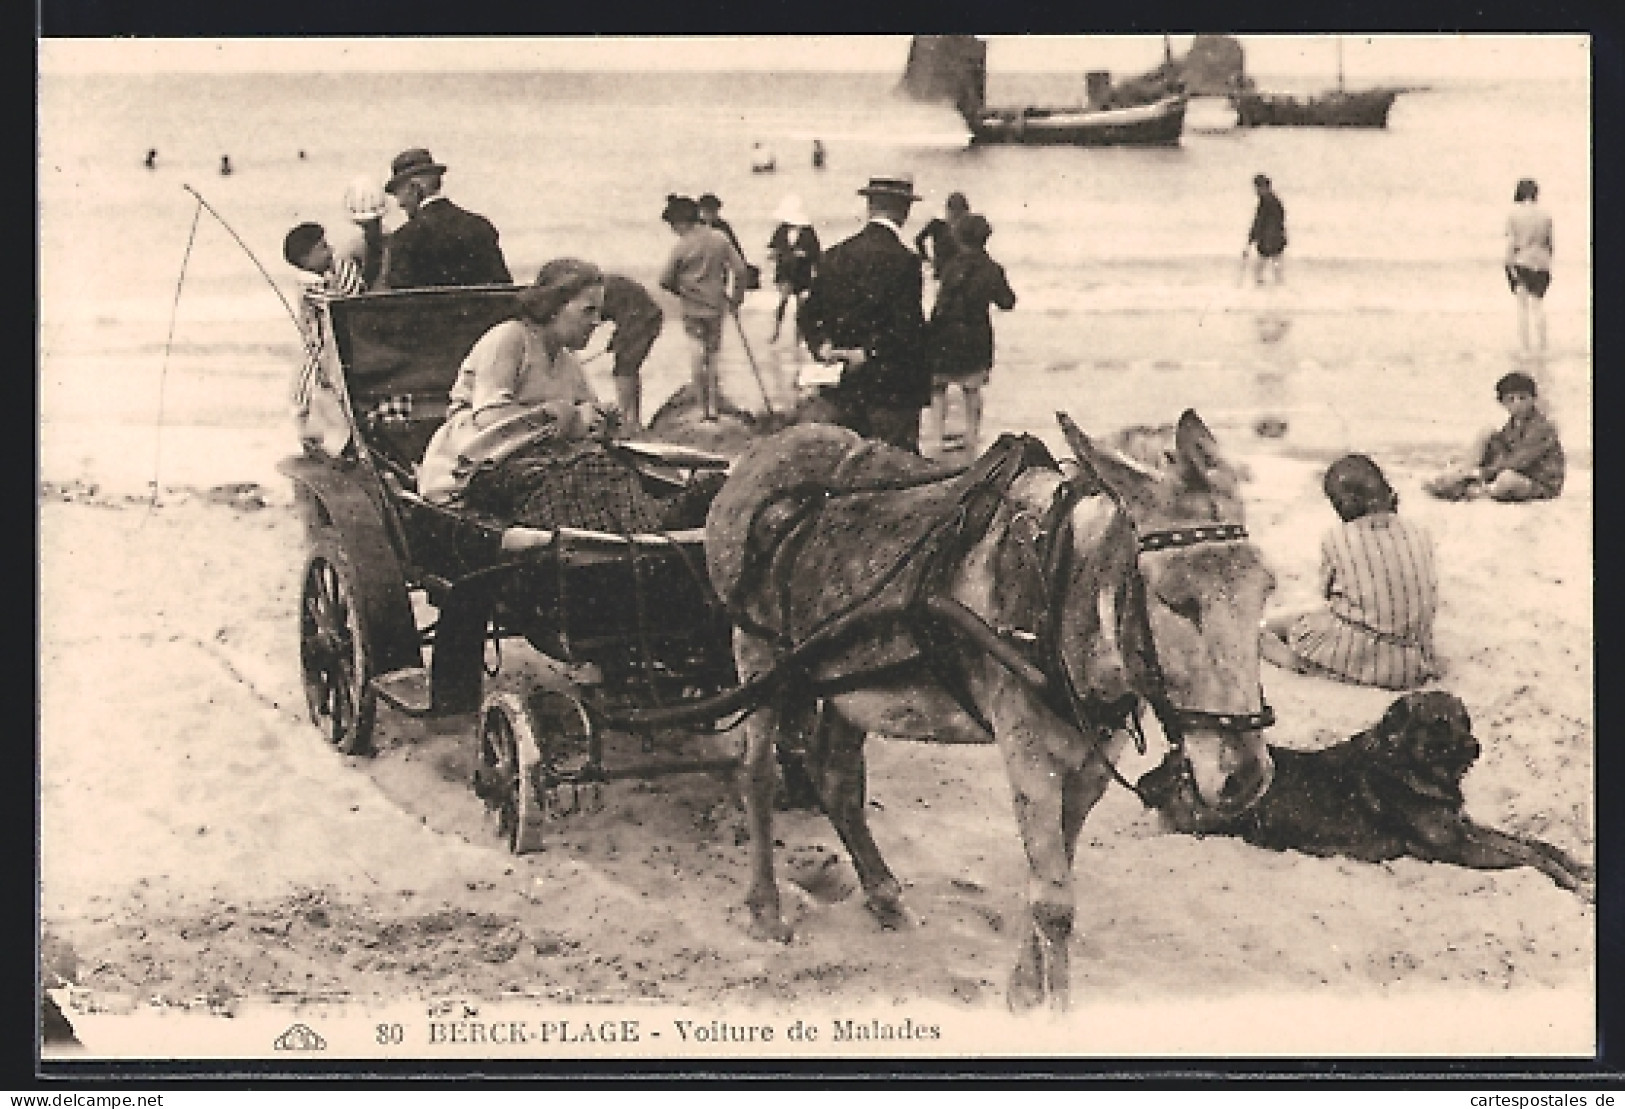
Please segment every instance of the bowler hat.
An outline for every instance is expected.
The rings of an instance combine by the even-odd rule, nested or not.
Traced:
[[[866,186],[856,191],[861,195],[870,196],[885,196],[917,202],[923,198],[914,192],[912,175],[905,174],[892,176],[872,176]]]
[[[429,151],[423,148],[414,148],[405,151],[395,157],[391,164],[391,176],[385,186],[386,192],[392,192],[408,179],[421,174],[437,174],[444,173],[448,167],[435,161]]]

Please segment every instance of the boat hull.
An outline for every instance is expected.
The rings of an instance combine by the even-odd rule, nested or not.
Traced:
[[[1295,126],[1377,128],[1386,127],[1390,110],[1399,90],[1377,89],[1351,93],[1332,93],[1321,96],[1302,98],[1286,95],[1240,93],[1231,98],[1236,109],[1238,126],[1247,127],[1269,126]]]
[[[1184,96],[1165,98],[1154,103],[1125,108],[1078,111],[1027,109],[1020,112],[984,112],[968,121],[974,145],[1002,144],[1099,146],[1122,145],[1178,145],[1182,133],[1187,102]]]

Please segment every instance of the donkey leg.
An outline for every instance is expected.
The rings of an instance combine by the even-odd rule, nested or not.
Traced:
[[[743,763],[747,822],[750,830],[752,880],[745,902],[751,914],[750,934],[756,938],[788,942],[793,932],[783,919],[774,870],[773,803],[777,779],[774,750],[779,716],[771,703],[745,721],[746,747]],[[764,671],[774,663],[771,646],[742,632],[736,632],[734,641],[736,662],[741,681]]]
[[[844,718],[834,705],[826,703],[822,721],[824,763],[822,777],[822,791],[825,811],[849,853],[866,897],[866,905],[885,928],[897,928],[910,922],[902,900],[902,888],[884,860],[868,828],[866,812],[866,789],[865,730]]]
[[[1076,833],[1073,829],[1070,843],[1065,817],[1066,780],[1079,774],[1060,764],[1034,735],[1031,742],[1004,744],[1015,813],[1029,863],[1028,896],[1029,927],[1010,978],[1007,997],[1011,1009],[1019,1013],[1049,1002],[1054,1009],[1066,1010],[1069,1000],[1069,947],[1075,911],[1070,848]],[[1078,829],[1083,821],[1079,815],[1074,821]]]

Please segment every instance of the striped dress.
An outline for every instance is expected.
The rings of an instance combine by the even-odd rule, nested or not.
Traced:
[[[1290,633],[1290,644],[1295,654],[1324,671],[1348,681],[1394,689],[1412,688],[1438,675],[1433,646],[1433,625],[1438,601],[1432,539],[1425,530],[1390,513],[1376,513],[1344,524],[1327,534],[1322,544],[1321,587],[1329,608],[1300,617]]]

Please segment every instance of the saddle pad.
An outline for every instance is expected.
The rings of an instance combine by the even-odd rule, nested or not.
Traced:
[[[791,429],[755,445],[742,457],[713,505],[707,523],[707,559],[714,586],[734,611],[798,644],[821,630],[853,628],[851,641],[837,631],[829,653],[820,655],[813,675],[822,681],[905,660],[918,653],[900,617],[916,595],[930,558],[924,557],[945,537],[958,534],[957,515],[968,491],[1008,467],[1042,461],[1028,441],[1005,436],[967,470],[954,470],[836,428],[810,425]]]

